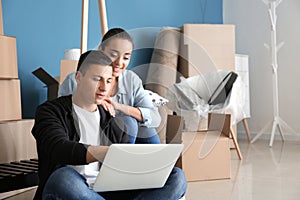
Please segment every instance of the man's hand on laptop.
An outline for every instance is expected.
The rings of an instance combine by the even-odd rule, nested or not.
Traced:
[[[89,146],[87,150],[86,159],[87,163],[96,162],[94,161],[99,161],[103,162],[104,159],[107,152],[109,148],[109,146],[91,146],[93,145]]]

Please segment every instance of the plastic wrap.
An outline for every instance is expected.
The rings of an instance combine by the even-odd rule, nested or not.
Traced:
[[[183,117],[185,122],[185,129],[191,131],[195,131],[199,130],[199,125],[202,120],[207,118],[209,112],[222,113],[231,114],[231,124],[236,124],[244,118],[243,108],[245,101],[245,93],[242,81],[238,76],[232,87],[230,94],[226,99],[224,103],[219,104],[215,105],[209,105],[208,101],[213,92],[219,84],[223,79],[229,72],[224,70],[219,71],[211,72],[204,74],[191,77],[186,79],[182,77],[180,82],[172,85],[167,92],[167,98],[170,102],[166,105],[177,114]]]

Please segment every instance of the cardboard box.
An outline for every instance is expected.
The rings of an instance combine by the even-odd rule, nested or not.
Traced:
[[[203,73],[214,71],[218,69],[230,70],[234,71],[235,67],[235,25],[215,24],[184,24],[182,30],[181,45],[180,50],[179,67],[179,71],[183,76],[188,77],[194,76]]]
[[[63,84],[62,83],[65,79],[68,74],[74,71],[76,71],[78,62],[78,60],[61,60],[60,67],[60,79],[59,84]]]
[[[41,67],[32,72],[32,73],[44,83],[46,84],[47,90],[47,98],[48,100],[52,100],[58,97],[58,92],[59,82],[42,68]]]
[[[46,85],[47,89],[47,99],[50,100],[57,98],[58,94],[59,85],[63,82],[66,76],[73,71],[75,71],[77,67],[78,60],[61,60],[60,73],[59,79],[52,76],[41,67],[40,67],[34,71],[32,73],[38,78]]]
[[[184,170],[187,180],[188,181],[213,180],[230,178],[231,174],[230,168],[231,164],[229,141],[230,121],[230,115],[216,114],[209,114],[208,125],[208,130],[204,131],[190,132],[182,132],[182,118],[178,116],[169,116],[167,128],[167,143],[184,143],[184,149],[180,158],[177,162],[176,165]]]
[[[16,121],[2,122],[0,124],[0,163],[6,163],[14,161],[18,161],[24,159],[37,158],[36,143],[34,138],[31,133],[31,130],[34,124],[34,119],[27,119],[25,120]]]
[[[223,179],[230,178],[230,155],[229,138],[225,136],[218,131],[203,131],[201,132],[183,132],[183,142],[186,148],[183,153],[182,156],[181,166],[185,173],[187,180],[190,181],[208,180]]]
[[[0,92],[2,96],[0,99],[0,121],[14,120],[18,120],[22,119],[21,106],[20,82],[20,80],[16,79],[12,79],[10,80],[0,80]]]
[[[16,39],[17,38],[8,36],[0,35],[0,80],[1,78],[12,79],[17,79],[18,77],[18,71],[17,54],[16,43]]]
[[[4,35],[3,25],[3,21],[2,6],[2,1],[0,0],[0,35]]]

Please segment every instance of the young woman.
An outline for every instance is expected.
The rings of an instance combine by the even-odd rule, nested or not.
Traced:
[[[107,56],[111,58],[113,62],[113,76],[115,77],[114,82],[110,96],[101,105],[114,116],[119,117],[125,122],[131,143],[160,143],[160,140],[155,129],[155,128],[159,126],[161,119],[158,110],[153,105],[150,98],[143,88],[141,79],[131,70],[126,70],[127,66],[129,65],[134,45],[131,36],[124,30],[120,28],[112,28],[103,37],[102,41],[99,47],[99,50],[104,52]],[[66,77],[59,89],[59,96],[72,95],[76,88],[75,73],[73,72]]]

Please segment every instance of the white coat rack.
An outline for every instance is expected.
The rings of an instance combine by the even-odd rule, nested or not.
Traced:
[[[282,132],[282,127],[284,127],[294,132],[283,119],[282,120],[279,114],[279,103],[278,98],[279,100],[278,89],[278,75],[277,71],[278,67],[277,58],[277,54],[280,49],[283,45],[285,43],[281,42],[278,46],[277,44],[276,35],[276,24],[277,20],[276,9],[278,6],[282,1],[283,0],[261,0],[269,7],[268,11],[271,25],[271,44],[270,46],[266,44],[265,45],[271,52],[271,64],[273,75],[273,103],[274,115],[274,119],[270,122],[255,136],[251,142],[252,143],[254,143],[265,131],[269,124],[273,122],[271,136],[269,144],[270,147],[272,147],[275,134],[276,128],[278,128],[280,134],[283,141],[284,141],[283,130]]]

